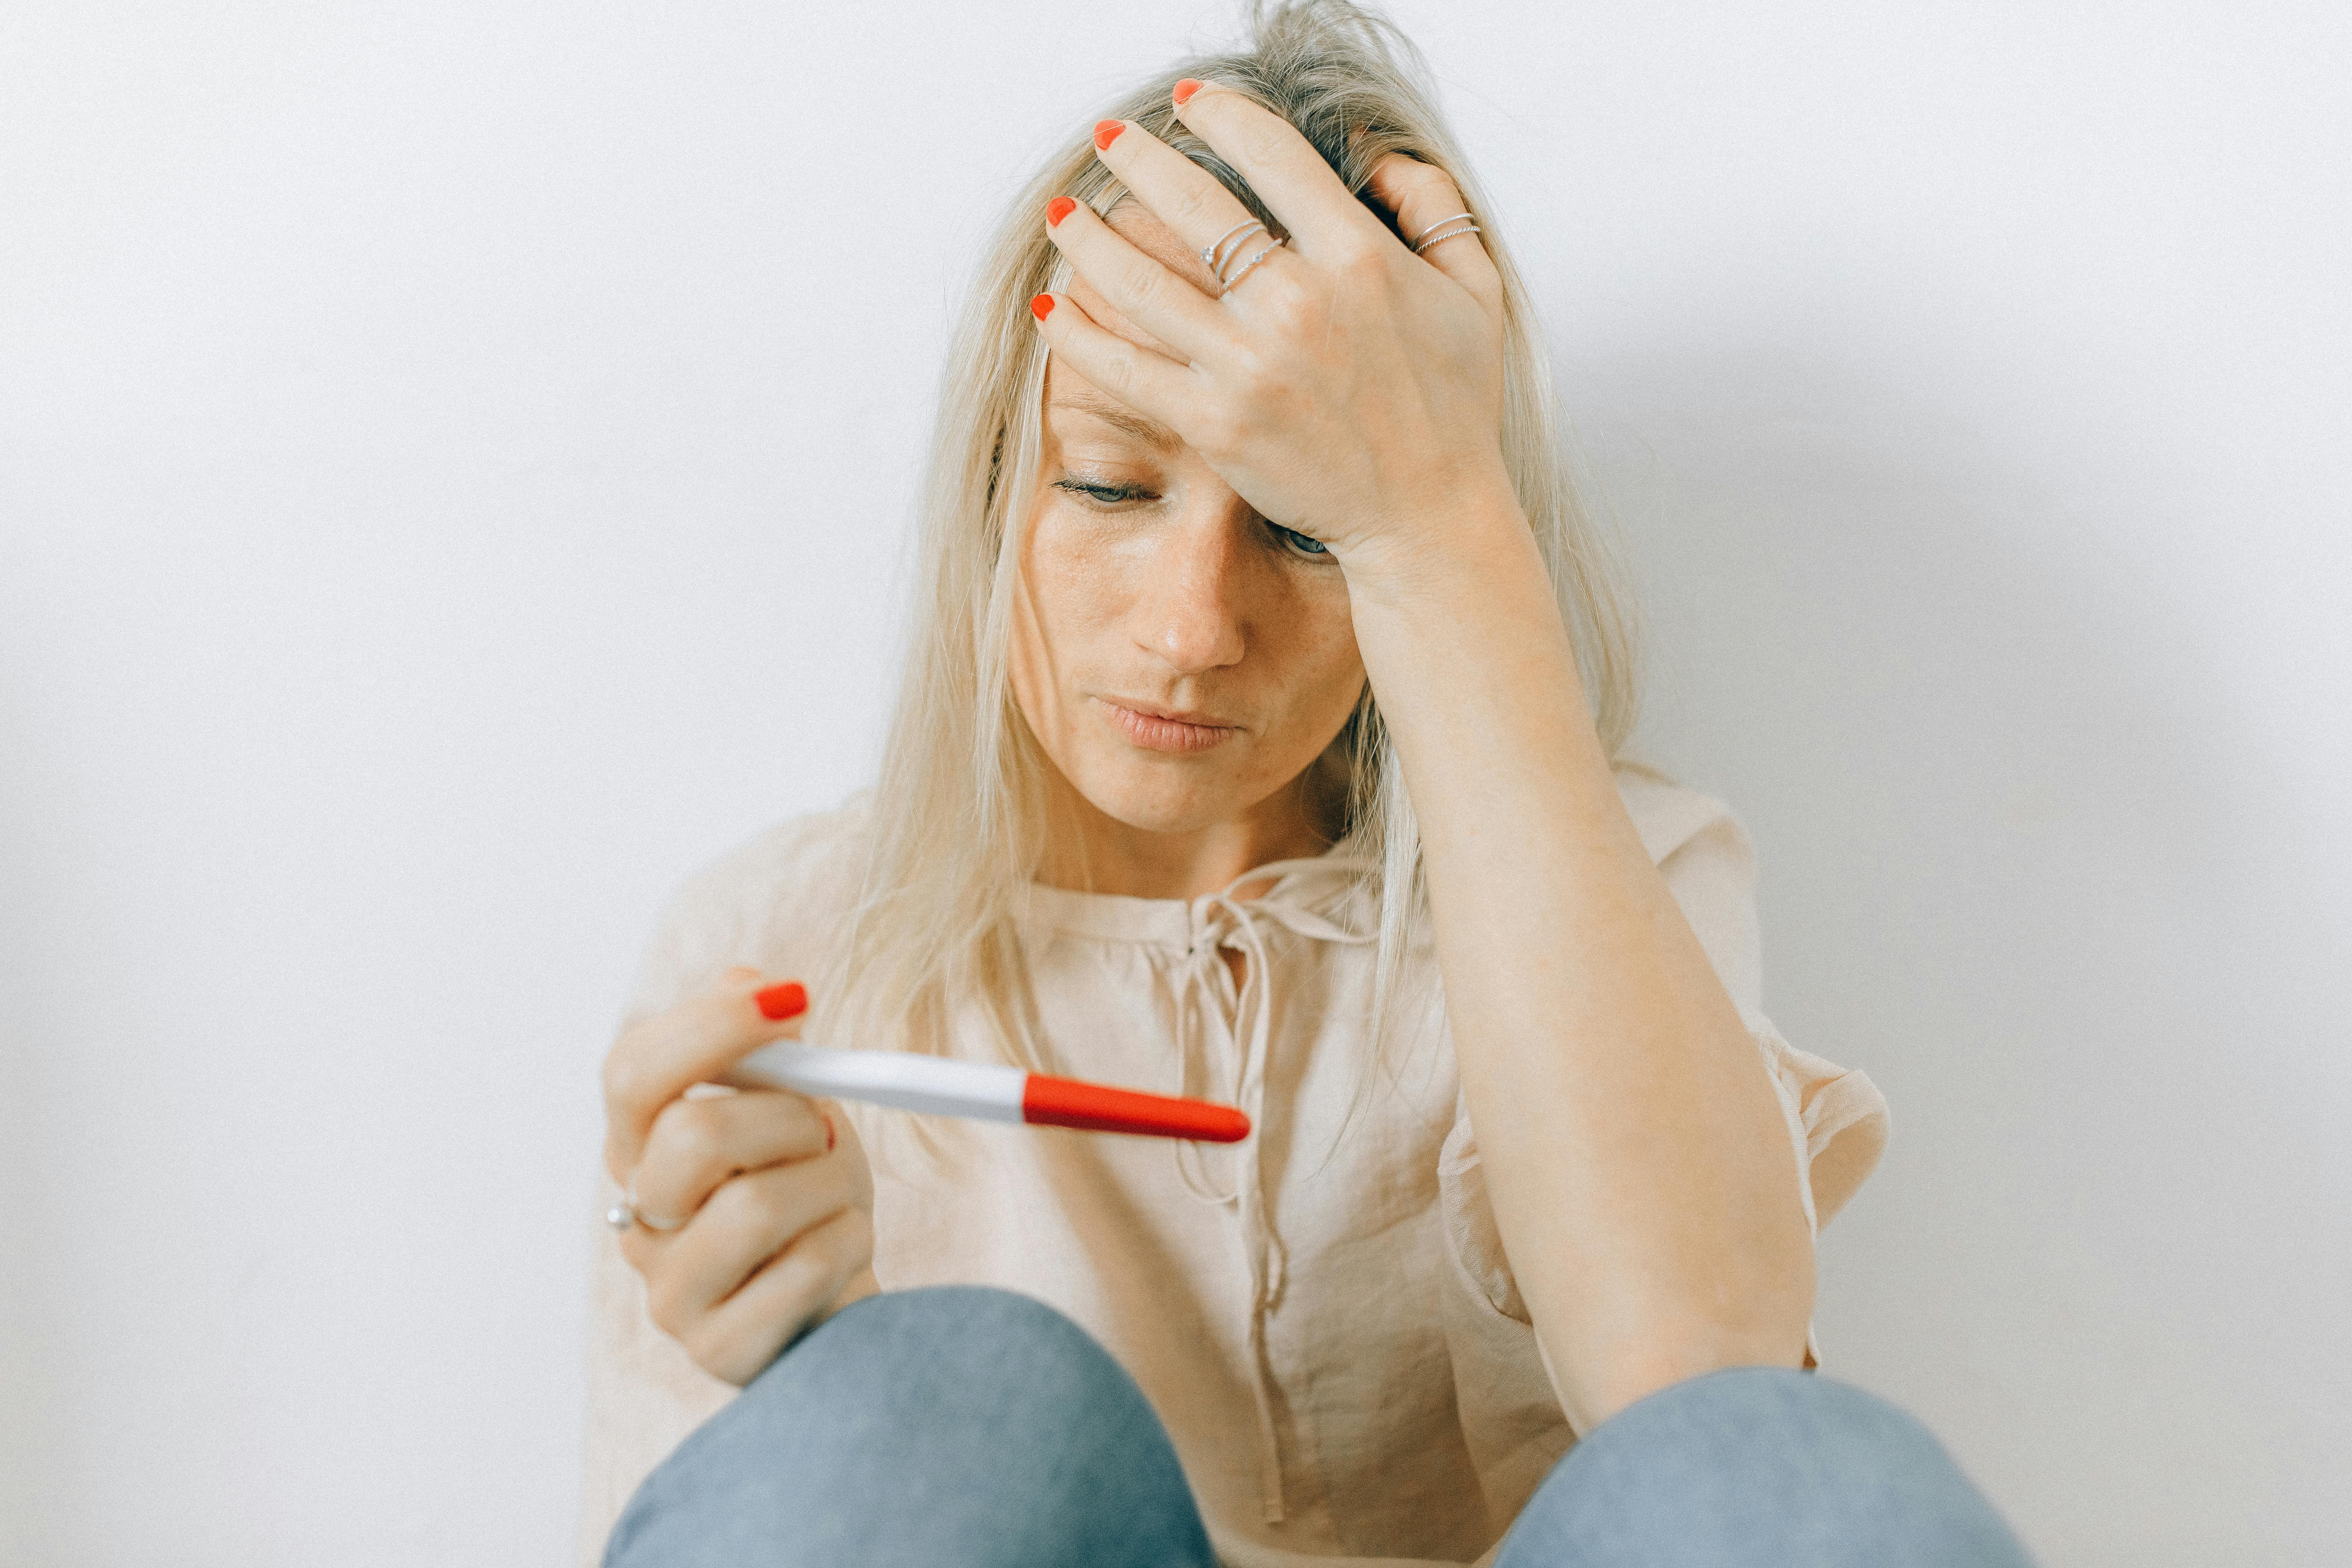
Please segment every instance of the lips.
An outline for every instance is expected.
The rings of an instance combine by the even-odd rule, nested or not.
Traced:
[[[1131,742],[1144,749],[1173,752],[1195,752],[1209,750],[1242,732],[1240,727],[1199,710],[1179,710],[1126,699],[1097,698],[1108,709],[1112,719]]]

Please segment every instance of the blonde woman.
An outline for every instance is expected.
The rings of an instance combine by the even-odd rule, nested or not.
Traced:
[[[1246,51],[1190,63],[1131,94],[1032,184],[997,238],[949,366],[929,495],[921,627],[878,788],[841,813],[782,826],[695,877],[669,910],[605,1075],[612,1218],[597,1286],[588,1548],[614,1565],[1305,1563],[1311,1562],[2015,1563],[2017,1548],[1927,1435],[1870,1396],[1808,1374],[1813,1234],[1875,1163],[1885,1112],[1868,1080],[1789,1047],[1760,1013],[1748,848],[1722,806],[1614,759],[1633,718],[1626,621],[1558,465],[1532,318],[1495,225],[1398,39],[1352,5],[1308,2],[1260,12]],[[1232,1148],[912,1118],[773,1090],[710,1091],[740,1057],[815,1019],[812,1038],[1020,1065],[1239,1103],[1256,1131]]]

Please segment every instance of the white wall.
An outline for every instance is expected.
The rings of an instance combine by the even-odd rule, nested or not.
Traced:
[[[945,320],[979,233],[1047,142],[1222,16],[1184,5],[126,5],[19,0],[0,24],[0,1560],[12,1564],[555,1564],[570,1533],[594,1063],[654,902],[687,867],[762,823],[850,790],[873,756],[913,468]],[[1399,11],[1430,52],[1554,323],[1564,391],[1647,589],[1659,650],[1649,749],[1739,806],[1761,847],[1771,1006],[1793,1039],[1874,1073],[1897,1116],[1888,1163],[1825,1241],[1822,1329],[1832,1366],[1934,1423],[2053,1565],[2352,1561],[2347,977],[2352,977],[2352,597],[2343,9],[2336,5],[1413,5]]]

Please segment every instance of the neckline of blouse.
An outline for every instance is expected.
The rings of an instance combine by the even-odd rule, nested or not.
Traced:
[[[1373,868],[1349,838],[1341,840],[1321,855],[1270,862],[1246,870],[1219,890],[1187,899],[1163,899],[1085,891],[1028,882],[1016,910],[1016,919],[1065,934],[1189,950],[1209,931],[1224,924],[1220,911],[1236,905],[1274,918],[1279,924],[1293,925],[1292,916],[1309,927],[1339,927],[1349,940],[1368,940],[1372,931],[1370,921],[1349,919],[1364,874]],[[1238,899],[1236,889],[1272,877],[1273,882],[1262,892],[1249,899]]]

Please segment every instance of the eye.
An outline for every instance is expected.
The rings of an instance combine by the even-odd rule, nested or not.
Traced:
[[[1067,476],[1055,482],[1054,488],[1080,498],[1088,504],[1105,508],[1111,508],[1134,502],[1157,499],[1153,492],[1144,487],[1085,479],[1075,476]]]
[[[1314,561],[1327,561],[1330,559],[1328,546],[1307,535],[1268,521],[1267,525],[1282,546],[1300,558]]]

